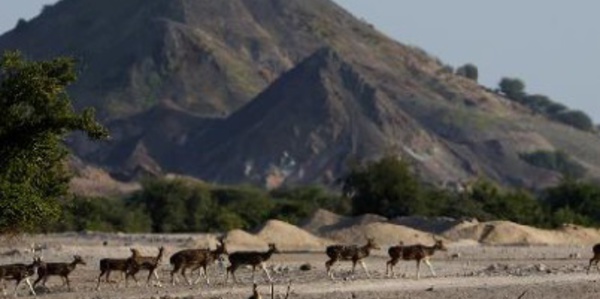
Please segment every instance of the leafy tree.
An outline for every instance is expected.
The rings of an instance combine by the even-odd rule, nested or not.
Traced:
[[[521,102],[526,95],[525,90],[525,85],[523,81],[519,79],[515,78],[502,78],[499,84],[500,91],[506,95],[509,98],[515,101]]]
[[[465,77],[472,80],[476,82],[478,81],[478,69],[474,64],[468,63],[463,66],[459,67],[456,71],[457,75]]]
[[[591,119],[587,114],[581,111],[563,111],[555,114],[554,113],[553,118],[563,123],[584,131],[593,131],[594,127],[593,121]]]
[[[370,162],[365,165],[354,166],[343,179],[343,191],[344,195],[352,200],[353,214],[375,213],[389,217],[409,215],[422,213],[425,208],[421,199],[421,188],[420,183],[416,177],[412,174],[408,163],[393,156],[389,155],[376,162]]]
[[[139,205],[143,207],[151,219],[153,232],[179,232],[202,231],[213,231],[215,228],[214,223],[216,223],[218,206],[211,195],[209,187],[202,184],[190,182],[182,179],[149,179],[142,182],[143,190],[136,194],[129,200],[130,204],[134,206]]]
[[[549,207],[551,212],[557,219],[554,220],[556,225],[562,224],[556,222],[561,219],[563,221],[571,219],[575,224],[590,225],[600,225],[600,187],[590,183],[576,181],[570,178],[565,178],[559,185],[546,190],[544,200]]]
[[[227,194],[228,201],[226,207],[232,211],[236,212],[244,222],[243,229],[249,229],[254,228],[260,225],[273,216],[273,210],[275,207],[275,203],[269,196],[267,192],[256,188],[248,187],[240,187],[236,188],[229,188],[224,190],[219,194]],[[223,198],[218,199],[218,201],[222,203]]]
[[[13,233],[32,230],[42,224],[47,224],[59,215],[58,200],[67,194],[70,175],[67,168],[65,159],[69,152],[63,142],[67,134],[73,131],[82,131],[95,140],[108,136],[106,129],[95,121],[93,110],[87,109],[80,114],[76,113],[66,92],[67,86],[76,80],[73,59],[59,58],[48,61],[26,61],[19,52],[5,52],[0,60],[0,233]]]
[[[535,111],[540,112],[546,112],[547,107],[553,104],[553,103],[551,99],[544,95],[534,94],[536,95],[528,95],[524,97],[524,103]]]

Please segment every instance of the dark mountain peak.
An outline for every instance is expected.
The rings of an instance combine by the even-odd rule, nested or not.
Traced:
[[[144,172],[179,172],[196,175],[208,181],[278,183],[328,181],[344,172],[347,159],[376,159],[383,153],[394,152],[413,160],[420,174],[434,181],[458,180],[473,176],[485,176],[503,183],[529,187],[547,183],[558,175],[557,171],[530,164],[522,159],[527,153],[560,151],[571,155],[587,169],[590,176],[600,177],[600,138],[554,122],[483,88],[473,81],[454,75],[438,60],[418,48],[402,45],[379,32],[371,25],[354,17],[330,0],[62,0],[31,21],[19,23],[18,27],[0,37],[0,50],[18,49],[33,59],[72,55],[80,61],[80,79],[69,91],[77,106],[94,106],[111,129],[113,141],[94,145],[74,137],[71,145],[82,158],[115,171]]]

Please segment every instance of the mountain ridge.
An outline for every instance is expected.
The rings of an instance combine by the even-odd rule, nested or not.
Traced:
[[[418,48],[404,45],[380,33],[371,25],[355,18],[330,0],[184,0],[120,1],[63,0],[44,11],[40,16],[0,36],[0,50],[17,48],[36,60],[62,54],[73,55],[82,62],[81,79],[70,91],[79,108],[90,105],[96,107],[113,133],[113,140],[94,145],[75,135],[68,143],[82,159],[129,178],[136,177],[137,172],[191,174],[208,181],[223,183],[253,183],[274,187],[282,184],[331,183],[345,172],[349,160],[373,160],[385,153],[394,153],[412,161],[418,173],[431,182],[460,181],[479,176],[487,177],[502,184],[537,189],[560,180],[561,173],[526,163],[520,155],[540,151],[564,151],[586,169],[588,178],[600,179],[600,141],[599,136],[559,124],[468,79],[449,72],[447,65]]]

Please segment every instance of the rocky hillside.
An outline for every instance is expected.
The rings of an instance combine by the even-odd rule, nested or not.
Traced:
[[[155,173],[174,172],[192,175],[210,181],[230,183],[251,182],[273,186],[283,183],[331,182],[343,173],[348,159],[374,159],[385,153],[395,152],[416,162],[419,172],[433,182],[459,181],[478,176],[486,176],[504,184],[536,188],[555,182],[561,174],[523,161],[522,155],[539,151],[562,151],[587,170],[587,176],[600,178],[600,137],[556,123],[480,86],[475,82],[449,73],[443,63],[419,49],[401,44],[380,33],[369,24],[357,19],[329,0],[136,0],[124,1],[62,0],[28,23],[22,23],[13,30],[0,37],[0,49],[19,49],[35,59],[68,54],[81,60],[81,80],[70,89],[79,106],[95,105],[112,131],[113,139],[107,143],[92,145],[76,136],[69,142],[83,160],[102,166],[124,178],[131,178],[141,171]]]

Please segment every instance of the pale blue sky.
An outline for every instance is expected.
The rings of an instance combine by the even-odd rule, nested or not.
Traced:
[[[438,57],[447,64],[457,66],[470,62],[478,65],[481,84],[492,87],[496,86],[501,77],[519,77],[525,81],[529,93],[542,93],[575,109],[582,109],[600,123],[600,76],[596,75],[600,67],[600,19],[597,15],[600,10],[600,1],[594,0],[565,1],[561,0],[506,0],[500,1],[466,0],[334,0],[356,15],[375,25],[378,29],[403,43],[417,46]],[[43,4],[57,2],[53,0],[0,0],[0,32],[9,31],[20,18],[28,19],[40,13]]]

